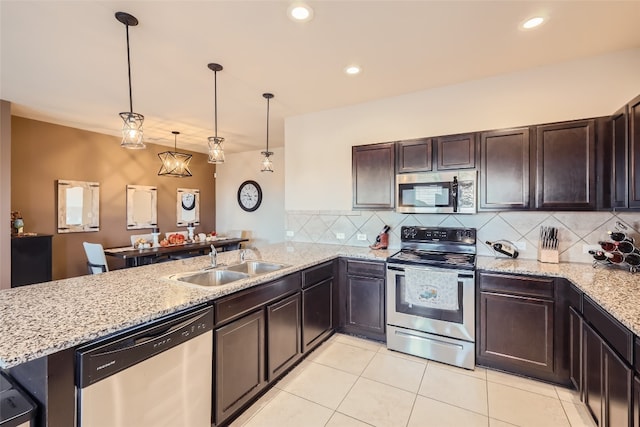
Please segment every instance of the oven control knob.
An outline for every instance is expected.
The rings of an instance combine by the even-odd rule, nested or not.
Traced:
[[[405,227],[403,230],[404,237],[407,238],[415,238],[415,237],[417,233],[414,227]]]

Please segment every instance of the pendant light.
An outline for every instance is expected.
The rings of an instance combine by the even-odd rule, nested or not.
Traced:
[[[171,131],[174,135],[174,151],[167,151],[157,154],[161,160],[162,164],[158,173],[158,176],[164,176],[184,178],[193,176],[188,166],[193,155],[177,152],[177,136],[181,133],[177,131]]]
[[[114,15],[118,21],[125,25],[126,29],[127,54],[128,70],[129,94],[129,106],[130,108],[128,112],[121,112],[120,116],[124,121],[122,131],[123,138],[121,143],[121,147],[132,149],[142,149],[146,147],[143,141],[143,131],[142,126],[144,119],[143,115],[133,112],[132,99],[131,71],[129,41],[129,26],[138,26],[138,20],[133,16],[124,12],[118,12]]]
[[[273,152],[269,151],[269,104],[270,100],[275,96],[270,93],[264,93],[263,96],[267,101],[267,113],[266,136],[266,151],[262,151],[261,154],[264,155],[264,159],[262,161],[262,167],[261,172],[273,172],[273,164],[270,158],[270,156],[274,154]]]
[[[224,138],[218,137],[217,130],[217,72],[223,69],[222,65],[215,63],[209,63],[208,68],[214,72],[214,126],[215,136],[208,138],[208,163],[217,164],[221,164],[225,162],[224,148],[223,147]]]

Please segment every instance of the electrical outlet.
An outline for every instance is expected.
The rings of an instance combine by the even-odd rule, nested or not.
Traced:
[[[290,230],[287,230],[286,232],[286,236],[289,237],[293,237],[294,235],[294,231]]]
[[[340,240],[344,240],[345,238],[345,234],[343,233],[338,232],[337,234],[336,232],[336,239]]]
[[[357,236],[357,240],[362,241],[366,241],[367,239],[367,237],[365,233],[358,233]]]
[[[601,246],[599,245],[595,245],[583,244],[582,247],[582,253],[584,254],[588,254],[590,250],[595,251],[602,250]]]

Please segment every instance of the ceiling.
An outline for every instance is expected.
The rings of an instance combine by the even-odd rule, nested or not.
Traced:
[[[292,22],[286,15],[289,1],[203,1],[58,1],[0,0],[1,39],[0,98],[13,102],[13,114],[113,135],[120,135],[121,122],[118,113],[129,110],[125,26],[114,18],[115,11],[125,11],[139,19],[139,25],[130,28],[131,57],[134,111],[145,116],[145,142],[174,145],[173,129],[181,132],[177,147],[206,153],[207,137],[214,134],[214,73],[206,65],[215,61],[225,68],[218,73],[218,135],[224,137],[227,153],[264,149],[266,134],[266,101],[261,94],[271,91],[269,148],[284,146],[284,118],[331,109],[530,68],[640,46],[640,1],[424,1],[308,0],[315,17],[307,23]],[[518,28],[526,18],[542,14],[550,19],[540,27],[529,31]],[[354,62],[363,68],[361,75],[347,76],[342,70]]]

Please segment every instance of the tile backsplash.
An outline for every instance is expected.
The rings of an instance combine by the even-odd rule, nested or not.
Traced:
[[[586,245],[597,245],[597,241],[608,239],[607,231],[615,229],[617,221],[628,227],[627,233],[640,242],[640,212],[491,212],[468,215],[426,214],[402,214],[390,211],[286,211],[285,241],[316,243],[343,244],[357,246],[368,246],[373,243],[385,224],[391,226],[389,248],[394,249],[400,247],[400,227],[414,225],[477,228],[477,250],[479,255],[494,256],[493,250],[484,242],[505,239],[518,245],[521,258],[536,259],[538,239],[541,226],[552,226],[558,228],[560,261],[590,263],[593,257],[584,252]]]

